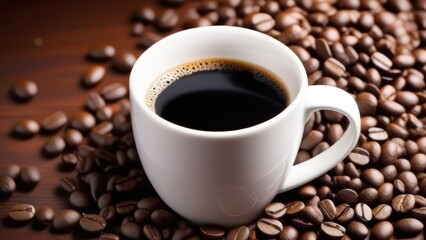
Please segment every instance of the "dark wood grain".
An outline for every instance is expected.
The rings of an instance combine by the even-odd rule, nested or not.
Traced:
[[[61,177],[71,174],[58,170],[59,157],[47,159],[41,156],[40,149],[44,141],[45,136],[36,136],[30,139],[24,140],[14,138],[9,135],[12,126],[16,120],[23,118],[31,118],[39,122],[45,117],[58,110],[62,110],[69,116],[80,109],[89,90],[82,88],[79,83],[81,75],[90,64],[84,57],[89,49],[100,44],[112,44],[118,51],[129,50],[139,55],[142,50],[135,48],[137,39],[130,37],[130,29],[129,18],[134,11],[143,5],[152,5],[154,1],[139,0],[109,1],[92,0],[88,1],[69,1],[63,0],[53,1],[44,0],[40,1],[1,1],[0,6],[0,163],[16,163],[23,166],[30,165],[38,167],[42,175],[42,180],[32,192],[16,192],[8,199],[0,201],[0,239],[82,239],[88,237],[74,234],[59,234],[51,233],[49,229],[39,230],[32,229],[32,225],[14,226],[8,218],[9,209],[16,203],[32,203],[35,207],[50,206],[57,210],[68,207],[68,199],[57,191],[58,182]],[[23,79],[32,79],[38,84],[39,92],[36,97],[27,103],[17,103],[8,95],[13,82]],[[104,80],[93,91],[111,82],[121,82],[127,85],[128,75],[108,71]],[[36,43],[41,39],[43,43],[40,47]]]

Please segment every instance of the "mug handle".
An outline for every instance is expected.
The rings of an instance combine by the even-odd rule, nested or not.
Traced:
[[[331,169],[349,154],[349,153],[355,146],[357,144],[360,132],[360,115],[357,104],[352,96],[344,91],[336,87],[321,85],[314,86],[308,86],[306,94],[307,94],[305,106],[306,106],[305,115],[306,121],[313,112],[320,110],[331,110],[339,112],[343,114],[349,119],[350,123],[347,129],[342,137],[328,149],[318,155],[299,164],[290,167],[289,172],[286,179],[285,178],[280,192],[288,191],[312,180],[322,175]]]

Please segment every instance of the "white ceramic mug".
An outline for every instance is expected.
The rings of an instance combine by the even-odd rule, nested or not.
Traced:
[[[151,183],[164,202],[180,215],[198,224],[216,224],[224,226],[230,226],[249,223],[261,214],[265,207],[278,193],[286,191],[312,180],[331,169],[348,154],[357,142],[360,130],[360,120],[359,111],[353,97],[341,89],[328,86],[308,86],[307,76],[302,63],[292,51],[280,42],[264,34],[243,28],[223,26],[215,26],[191,29],[172,34],[152,46],[140,56],[133,68],[130,77],[130,96],[132,107],[131,113],[133,129],[137,149],[144,169]],[[216,132],[194,130],[174,124],[162,118],[149,108],[145,98],[151,84],[162,74],[176,66],[204,58],[229,58],[241,60],[259,65],[275,73],[286,84],[290,98],[290,102],[287,108],[276,116],[260,124],[239,130]],[[294,161],[301,142],[304,126],[312,113],[318,110],[332,110],[342,113],[348,118],[350,123],[344,135],[332,146],[320,154],[300,164],[293,166]]]

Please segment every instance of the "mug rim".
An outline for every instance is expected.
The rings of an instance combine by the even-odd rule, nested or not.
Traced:
[[[302,95],[308,86],[307,74],[301,61],[291,49],[283,43],[272,37],[266,34],[242,27],[230,26],[207,26],[205,27],[201,27],[183,30],[165,37],[154,44],[141,54],[132,68],[129,78],[129,91],[132,111],[143,111],[155,121],[159,123],[163,126],[185,134],[202,136],[207,137],[233,137],[252,134],[273,125],[278,121],[290,114],[296,106],[298,101],[302,101]],[[300,79],[300,87],[297,93],[290,92],[291,95],[294,96],[286,108],[278,114],[267,120],[252,126],[234,130],[218,131],[213,131],[194,129],[176,124],[163,118],[150,109],[145,101],[146,92],[142,96],[137,96],[137,91],[135,90],[136,81],[142,81],[136,77],[140,72],[137,67],[141,65],[144,59],[150,52],[155,51],[163,45],[173,41],[176,38],[189,34],[195,34],[194,32],[198,32],[197,34],[201,34],[205,31],[209,32],[214,31],[234,31],[236,35],[239,32],[252,35],[254,37],[270,43],[267,44],[272,44],[279,48],[282,52],[276,54],[284,54],[294,63],[297,68],[297,78]],[[267,68],[264,64],[254,63],[260,66]],[[285,91],[289,91],[287,86]]]

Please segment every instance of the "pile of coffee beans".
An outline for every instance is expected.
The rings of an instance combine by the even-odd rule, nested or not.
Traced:
[[[35,209],[31,204],[15,205],[9,214],[14,221],[29,221],[33,218],[44,226],[50,225],[57,232],[80,231],[102,239],[260,239],[390,239],[422,236],[426,219],[426,30],[426,0],[339,0],[335,1],[291,0],[204,0],[200,1],[162,0],[160,10],[145,6],[138,9],[132,17],[131,29],[132,37],[137,38],[136,47],[146,49],[167,34],[187,28],[214,25],[230,25],[250,28],[268,34],[289,46],[303,62],[311,85],[328,85],[338,87],[352,94],[360,109],[362,130],[357,146],[347,158],[327,173],[305,185],[277,196],[258,220],[248,225],[225,229],[218,226],[196,226],[184,220],[167,207],[157,196],[140,165],[131,129],[130,112],[126,86],[116,83],[105,86],[98,92],[88,92],[84,110],[67,117],[63,112],[53,113],[40,123],[27,119],[17,121],[12,131],[18,135],[33,136],[41,130],[51,133],[42,149],[48,157],[60,155],[62,166],[75,171],[75,177],[65,177],[58,183],[63,193],[68,195],[72,209],[65,209],[55,213],[49,208]],[[335,112],[321,111],[312,115],[305,127],[303,140],[296,160],[297,164],[321,153],[341,137],[348,123],[344,116]],[[125,51],[116,53],[114,46],[103,45],[91,50],[86,57],[92,63],[82,75],[81,82],[88,89],[100,83],[108,72],[96,62],[110,62],[118,72],[129,72],[135,61],[135,55]],[[24,171],[10,168],[13,176],[0,172],[1,193],[13,192],[16,186],[13,180]],[[15,95],[28,98],[34,95],[32,84],[24,83],[14,87]],[[26,175],[25,179],[30,186],[36,184],[39,179]]]

